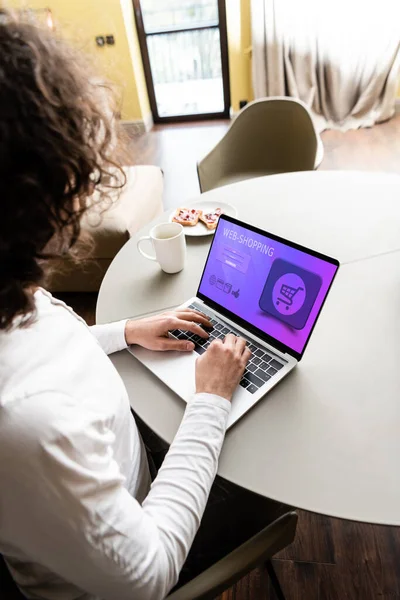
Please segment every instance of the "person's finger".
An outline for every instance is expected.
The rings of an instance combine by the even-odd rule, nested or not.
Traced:
[[[185,320],[190,320],[196,322],[201,323],[207,326],[212,327],[209,317],[197,311],[185,309],[184,310],[176,312],[176,317]]]
[[[244,367],[247,365],[252,355],[252,353],[251,351],[247,346],[244,350],[243,354],[241,356],[241,360]]]
[[[185,352],[193,351],[195,346],[194,343],[188,340],[178,340],[170,338],[160,340],[159,346],[159,350],[166,351],[180,351]]]
[[[239,355],[243,354],[244,351],[246,347],[246,341],[245,339],[241,337],[237,337],[236,340],[236,345],[235,349],[239,354]]]
[[[173,322],[173,328],[179,330],[185,331],[189,331],[198,335],[203,338],[208,339],[209,334],[197,324],[192,321],[188,321],[181,319],[176,318]]]
[[[212,341],[210,344],[209,349],[213,349],[213,350],[219,346],[222,346],[223,344],[222,340],[218,338],[213,340]]]
[[[230,333],[226,335],[224,339],[224,344],[229,347],[233,349],[235,349],[237,337],[233,334]]]

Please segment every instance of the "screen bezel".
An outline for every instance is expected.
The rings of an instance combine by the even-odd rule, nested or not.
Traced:
[[[196,296],[203,301],[210,307],[248,331],[265,342],[273,346],[281,352],[289,354],[300,361],[303,356],[314,329],[338,271],[340,264],[338,260],[283,238],[260,229],[254,226],[227,215],[221,215],[210,246],[200,280]],[[327,262],[337,267],[336,271],[333,277],[308,336],[301,353],[297,352],[270,335],[235,314],[200,292],[200,287],[217,233],[221,225],[221,222],[226,222],[243,227],[254,233],[261,235],[266,236],[272,240],[278,242]]]

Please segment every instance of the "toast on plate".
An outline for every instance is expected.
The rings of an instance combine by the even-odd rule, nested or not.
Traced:
[[[199,218],[205,224],[208,229],[212,230],[216,228],[218,223],[219,218],[223,212],[221,208],[216,208],[214,211],[206,213],[207,212],[202,212]]]
[[[196,226],[202,213],[201,210],[186,208],[177,208],[174,216],[172,220],[184,226]]]

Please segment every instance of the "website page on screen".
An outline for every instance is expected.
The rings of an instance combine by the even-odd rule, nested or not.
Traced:
[[[297,352],[302,353],[337,269],[337,266],[321,259],[221,218],[213,243],[199,288],[199,292],[210,299]]]

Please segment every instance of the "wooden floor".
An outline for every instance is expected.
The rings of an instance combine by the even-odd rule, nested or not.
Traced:
[[[389,527],[366,525],[348,522],[299,511],[299,523],[296,541],[273,560],[287,600],[400,600],[400,529]],[[132,164],[154,164],[162,167],[165,175],[165,207],[172,207],[199,193],[196,172],[196,161],[210,149],[226,131],[230,123],[223,121],[196,124],[157,126],[150,133],[131,140],[130,152]],[[321,169],[347,169],[388,171],[400,173],[400,113],[394,120],[370,129],[342,133],[330,131],[322,134],[325,150],[325,156]],[[263,570],[256,570],[223,595],[218,600],[276,600]],[[62,297],[73,306],[90,323],[94,322],[95,295],[67,294]]]

